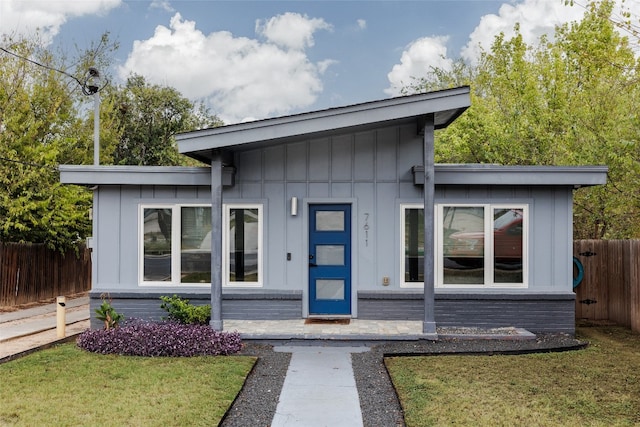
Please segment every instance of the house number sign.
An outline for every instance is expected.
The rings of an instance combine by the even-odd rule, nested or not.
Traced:
[[[368,221],[369,217],[369,213],[364,213],[364,223],[363,227],[365,239],[365,246],[368,247],[368,232],[370,227],[369,226]]]

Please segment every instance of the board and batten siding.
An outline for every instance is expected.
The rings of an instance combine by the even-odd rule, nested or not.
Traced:
[[[358,301],[353,314],[358,318],[404,311],[421,318],[422,303],[408,302],[416,299],[370,298],[372,292],[385,296],[412,294],[399,286],[401,272],[400,205],[404,203],[422,203],[422,187],[414,184],[412,168],[421,162],[423,140],[412,123],[356,133],[305,139],[273,145],[259,145],[234,152],[235,185],[223,188],[223,203],[263,203],[264,239],[264,279],[262,288],[252,290],[229,288],[223,289],[223,313],[236,317],[246,314],[247,318],[298,318],[303,316],[307,283],[308,252],[306,231],[308,203],[329,202],[353,204],[353,294]],[[492,293],[510,293],[525,298],[528,305],[539,304],[539,309],[530,309],[532,319],[543,312],[547,294],[562,299],[558,311],[569,310],[560,323],[573,318],[571,254],[571,188],[566,186],[436,185],[435,203],[527,203],[529,207],[529,280],[527,289],[489,291]],[[139,208],[141,204],[210,203],[210,188],[206,186],[166,185],[103,185],[95,193],[98,207],[96,253],[99,258],[92,294],[97,303],[101,294],[136,294],[136,298],[124,298],[134,311],[157,310],[158,300],[153,298],[144,303],[139,298],[146,294],[193,294],[204,303],[209,294],[209,287],[184,285],[167,287],[140,286],[138,282],[139,236]],[[436,321],[478,322],[486,314],[481,307],[494,307],[483,297],[487,289],[464,289],[471,305],[465,307],[464,299],[447,297],[456,293],[450,289],[436,288]],[[290,201],[293,196],[299,200],[298,215],[290,215]],[[284,293],[288,296],[275,304],[269,292]],[[510,302],[513,321],[519,316],[518,302]],[[389,277],[389,286],[383,285],[383,277]],[[542,316],[539,325],[549,320]],[[245,294],[250,300],[237,298]]]

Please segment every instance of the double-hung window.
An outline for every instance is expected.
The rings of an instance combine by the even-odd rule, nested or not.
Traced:
[[[207,205],[141,205],[141,218],[140,283],[147,285],[211,284],[211,207]],[[262,245],[262,205],[223,205],[223,286],[260,286],[262,279],[261,249]]]
[[[435,221],[435,272],[436,286],[445,287],[527,287],[528,267],[528,206],[524,204],[436,204]],[[403,231],[402,287],[422,287],[424,282],[423,268],[425,255],[434,256],[429,250],[425,251],[424,244],[424,217],[421,205],[402,205],[401,225]]]

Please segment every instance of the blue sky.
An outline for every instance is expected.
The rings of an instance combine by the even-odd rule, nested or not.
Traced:
[[[0,0],[0,33],[26,36],[38,28],[44,44],[73,52],[74,46],[85,47],[106,31],[121,44],[113,65],[107,72],[112,80],[121,82],[131,72],[145,76],[148,81],[175,87],[192,100],[202,100],[227,123],[284,115],[398,96],[402,86],[427,72],[430,66],[448,67],[453,59],[462,57],[471,62],[478,58],[479,46],[487,47],[501,30],[509,34],[518,21],[526,40],[534,42],[542,33],[552,33],[554,25],[581,18],[586,0],[577,0],[575,6],[565,6],[563,0],[469,1],[213,1],[177,0],[134,1],[118,0]],[[638,1],[629,2],[636,8]]]

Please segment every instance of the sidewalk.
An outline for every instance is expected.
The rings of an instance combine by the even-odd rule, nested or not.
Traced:
[[[13,359],[24,353],[30,352],[40,348],[69,340],[89,327],[90,318],[88,297],[66,299],[66,325],[65,338],[58,338],[56,329],[57,323],[57,304],[53,303],[12,312],[0,313],[0,362]]]

